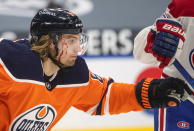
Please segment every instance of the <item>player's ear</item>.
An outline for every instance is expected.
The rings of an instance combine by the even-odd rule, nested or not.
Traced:
[[[51,48],[55,48],[55,46],[53,42],[48,46]]]

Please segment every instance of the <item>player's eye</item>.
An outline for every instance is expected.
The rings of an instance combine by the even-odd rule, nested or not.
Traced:
[[[68,43],[73,45],[74,44],[79,44],[80,42],[80,40],[74,38],[70,38],[69,40],[68,38]]]

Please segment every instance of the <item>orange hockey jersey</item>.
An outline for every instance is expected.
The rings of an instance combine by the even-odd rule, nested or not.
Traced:
[[[59,70],[55,76],[49,79],[44,76],[40,58],[36,53],[30,50],[31,47],[28,40],[21,40],[14,42],[3,39],[0,43],[0,131],[41,131],[50,130],[63,116],[68,110],[72,106],[92,115],[115,114],[123,113],[131,111],[138,111],[143,109],[137,102],[135,94],[135,85],[131,84],[117,83],[110,79],[103,78],[89,71],[84,59],[78,57],[74,66]]]

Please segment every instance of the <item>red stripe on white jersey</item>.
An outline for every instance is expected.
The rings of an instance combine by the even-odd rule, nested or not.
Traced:
[[[159,111],[158,124],[158,131],[165,131],[166,127],[166,109],[164,108],[160,108]]]
[[[166,109],[162,108],[159,109],[159,113],[158,116],[159,114],[158,119],[158,131],[165,131],[166,127]],[[167,74],[163,73],[162,72],[162,77],[165,78],[169,77]]]

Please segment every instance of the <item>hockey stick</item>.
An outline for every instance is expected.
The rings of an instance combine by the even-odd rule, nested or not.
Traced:
[[[174,62],[173,63],[173,64],[179,72],[184,78],[191,87],[194,88],[194,79],[192,77],[180,63],[176,58]],[[189,88],[187,89],[185,89],[189,96],[188,99],[189,100],[193,103],[194,103],[194,95],[193,91]]]

